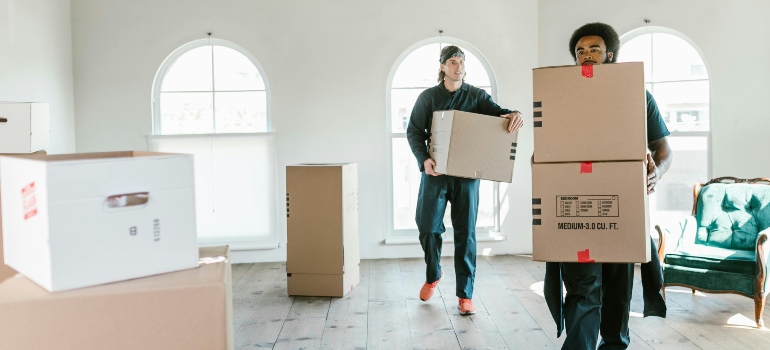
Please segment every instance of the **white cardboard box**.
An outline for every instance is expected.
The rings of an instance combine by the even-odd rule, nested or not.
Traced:
[[[49,119],[49,107],[48,103],[20,103],[2,102],[0,105],[0,153],[31,153],[48,148],[50,142]]]
[[[197,267],[198,259],[192,155],[139,152],[108,152],[37,157],[33,159],[20,157],[0,157],[0,185],[2,189],[3,231],[5,263],[49,291],[60,291],[164,273]]]

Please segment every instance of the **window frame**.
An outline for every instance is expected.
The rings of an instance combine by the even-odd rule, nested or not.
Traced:
[[[159,68],[154,78],[151,96],[152,128],[152,135],[159,136],[194,135],[223,135],[232,134],[241,135],[271,133],[274,132],[272,124],[271,111],[271,91],[268,79],[262,67],[253,55],[248,51],[242,47],[232,42],[223,39],[213,38],[206,38],[192,41],[181,46],[172,52],[164,61]],[[162,91],[162,84],[169,70],[179,57],[194,49],[206,46],[222,46],[232,49],[245,56],[257,69],[263,81],[265,89],[266,117],[267,122],[266,131],[260,132],[230,133],[217,133],[214,127],[213,133],[191,134],[163,134],[161,121],[162,117],[160,110],[160,95]],[[217,92],[212,84],[210,92],[213,94]],[[212,76],[214,73],[214,63],[212,60]],[[216,116],[214,113],[214,122],[216,126]]]
[[[712,136],[714,115],[712,105],[713,80],[711,78],[709,65],[705,55],[695,43],[688,37],[682,33],[667,27],[657,26],[645,26],[631,30],[620,36],[620,42],[621,56],[623,45],[632,39],[642,35],[651,34],[651,45],[655,38],[654,34],[659,33],[672,35],[687,42],[698,54],[703,62],[706,72],[708,78],[704,79],[662,81],[658,82],[653,81],[651,76],[649,82],[645,77],[645,85],[650,84],[654,92],[654,85],[661,83],[697,81],[707,81],[709,85],[708,107],[709,117],[709,126],[708,131],[681,131],[675,130],[670,132],[669,138],[694,137],[706,137],[706,153],[706,181],[712,178],[713,171],[712,166],[712,154],[713,150],[712,143]],[[650,61],[652,65],[655,65],[651,47]]]
[[[484,55],[470,43],[451,37],[438,36],[421,40],[413,44],[404,50],[393,63],[390,70],[385,88],[386,140],[388,179],[387,183],[388,227],[388,234],[393,244],[414,243],[412,239],[417,237],[418,229],[395,229],[395,223],[393,181],[393,140],[400,138],[406,139],[406,132],[401,133],[393,132],[392,127],[392,114],[391,107],[393,84],[393,80],[397,71],[406,58],[414,51],[429,44],[456,45],[473,54],[482,64],[489,79],[492,99],[497,101],[497,80],[491,65]],[[490,227],[476,227],[477,238],[488,235],[491,240],[498,241],[506,238],[500,236],[501,218],[501,205],[500,186],[498,182],[493,182],[493,219],[494,225]],[[453,229],[447,226],[445,234],[450,234],[446,242],[452,241],[451,236]],[[408,240],[403,242],[398,239],[403,238]],[[438,72],[438,63],[435,70]],[[386,244],[390,240],[386,239]]]

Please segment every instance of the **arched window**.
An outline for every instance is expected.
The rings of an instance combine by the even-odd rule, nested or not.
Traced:
[[[451,38],[432,38],[418,42],[406,50],[397,60],[391,70],[387,88],[387,131],[390,143],[390,159],[391,179],[390,183],[392,230],[396,235],[414,236],[417,232],[415,217],[417,197],[421,174],[406,138],[406,130],[413,107],[419,94],[426,89],[438,84],[439,60],[440,50],[446,45],[456,45],[464,51],[466,56],[466,75],[465,82],[485,90],[496,100],[496,84],[491,67],[477,50],[467,43]],[[499,206],[498,183],[482,180],[480,188],[479,213],[477,223],[477,233],[499,232]],[[451,231],[450,208],[448,206],[444,220],[446,228]]]
[[[661,27],[643,27],[621,36],[621,46],[618,57],[620,62],[635,61],[644,62],[646,88],[653,94],[665,122],[671,134],[668,139],[674,154],[674,159],[671,167],[657,187],[650,201],[650,210],[654,221],[690,213],[692,206],[692,188],[695,183],[705,183],[710,177],[709,159],[710,135],[710,103],[708,70],[703,58],[695,46],[683,35],[670,29]]]
[[[243,48],[231,42],[219,39],[201,39],[186,44],[171,53],[161,65],[153,83],[152,101],[153,135],[148,137],[148,147],[151,151],[194,154],[195,158],[196,213],[198,241],[201,246],[228,244],[233,250],[256,249],[276,249],[279,243],[275,180],[276,174],[275,142],[270,121],[269,85],[263,71],[253,56]]]
[[[190,134],[241,133],[265,132],[270,131],[268,111],[268,93],[262,71],[257,62],[249,53],[236,44],[220,39],[201,39],[184,45],[172,53],[159,69],[153,89],[153,105],[154,135]]]

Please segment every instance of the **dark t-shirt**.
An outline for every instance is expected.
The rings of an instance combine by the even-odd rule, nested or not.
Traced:
[[[428,151],[428,142],[431,130],[433,111],[456,110],[494,116],[512,113],[512,111],[501,107],[495,103],[486,91],[465,83],[454,93],[450,93],[442,83],[427,89],[420,94],[413,108],[407,130],[407,139],[411,149],[417,160],[420,171],[424,171],[424,161],[430,157]]]
[[[647,112],[647,141],[648,143],[662,138],[669,135],[671,135],[663,120],[655,100],[650,92],[646,90]]]

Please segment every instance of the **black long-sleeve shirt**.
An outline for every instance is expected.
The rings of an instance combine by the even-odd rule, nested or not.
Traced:
[[[436,86],[427,89],[420,94],[413,108],[407,130],[407,139],[411,149],[416,158],[420,171],[424,171],[424,162],[430,157],[428,151],[428,143],[431,133],[433,112],[445,110],[455,110],[493,116],[498,116],[511,113],[513,111],[499,107],[486,91],[465,83],[452,95],[441,83]]]

